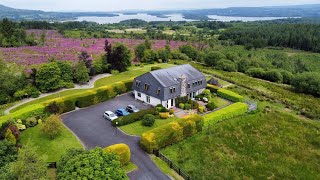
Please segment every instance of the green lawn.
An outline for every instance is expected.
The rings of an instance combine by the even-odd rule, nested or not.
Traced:
[[[150,71],[152,66],[158,66],[164,68],[171,67],[174,65],[168,64],[156,64],[152,65],[147,65],[143,67],[130,67],[129,71],[106,77],[96,81],[95,84],[95,88],[96,88],[110,84],[112,84],[120,81],[129,79],[141,75]],[[15,108],[10,111],[12,113],[17,111],[21,109],[34,104],[41,103],[48,100],[56,98],[61,97],[72,95],[81,92],[89,90],[87,89],[74,89],[72,90],[68,90],[58,93],[53,94],[49,96],[37,99],[21,105]]]
[[[34,145],[37,149],[37,153],[41,156],[45,156],[47,162],[57,162],[61,156],[61,155],[65,154],[68,149],[73,148],[83,148],[81,144],[78,140],[67,128],[63,127],[63,130],[60,136],[59,136],[53,140],[48,139],[47,137],[42,134],[40,127],[42,125],[38,125],[35,127],[29,128],[21,133],[20,139],[20,143],[23,145],[30,141],[32,145]]]
[[[145,132],[155,128],[163,125],[169,123],[178,119],[177,117],[172,117],[174,118],[164,119],[157,119],[152,127],[147,127],[142,125],[141,122],[142,121],[139,121],[123,126],[120,127],[121,130],[127,133],[127,134],[140,136]]]
[[[213,100],[213,101],[217,106],[218,108],[221,107],[228,105],[230,103],[228,101],[222,98],[218,97],[214,97]]]
[[[130,162],[121,168],[127,173],[131,172],[137,169],[138,168],[134,163]]]
[[[170,168],[168,164],[163,161],[159,158],[153,155],[151,155],[151,157],[153,161],[157,166],[163,173],[168,175],[175,179],[176,180],[183,180],[183,178],[177,174],[174,170]]]
[[[269,113],[259,113],[252,115],[248,115],[228,120],[211,127],[211,128],[181,142],[168,147],[161,151],[165,155],[181,168],[185,170],[193,179],[278,179],[320,179],[320,122],[307,120],[302,119],[285,112],[277,112],[273,110]]]

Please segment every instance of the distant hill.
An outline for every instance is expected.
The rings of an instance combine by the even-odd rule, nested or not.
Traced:
[[[232,16],[253,17],[305,17],[320,18],[320,4],[309,4],[307,5],[279,6],[259,7],[235,7],[215,9],[209,9],[187,10],[168,10],[162,11],[158,10],[150,11],[122,11],[119,13],[131,14],[142,13],[146,13],[160,17],[164,17],[168,14],[178,13],[183,14],[183,16],[189,19],[202,20],[209,20],[208,15]],[[4,18],[6,17],[15,20],[46,20],[51,21],[72,20],[82,16],[117,16],[117,14],[113,12],[47,12],[38,10],[34,10],[16,9],[6,6],[0,5],[0,18]]]

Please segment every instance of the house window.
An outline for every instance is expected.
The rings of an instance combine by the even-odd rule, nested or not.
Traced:
[[[201,79],[200,84],[201,86],[203,84]]]
[[[174,87],[173,89],[173,93],[176,93],[176,88]]]
[[[147,92],[149,88],[149,84],[144,84],[144,88]]]
[[[140,87],[140,81],[136,81],[136,87]]]
[[[138,97],[141,97],[141,93],[137,93]]]
[[[175,87],[171,87],[173,88],[170,88],[170,93],[172,94],[176,92],[176,88]]]
[[[146,96],[146,102],[149,103],[150,103],[150,96]]]
[[[189,82],[187,86],[189,89],[191,86]]]
[[[161,91],[160,87],[157,91],[158,96],[159,95]]]

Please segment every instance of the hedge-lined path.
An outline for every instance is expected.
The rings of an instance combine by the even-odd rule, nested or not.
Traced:
[[[68,89],[64,88],[57,91],[55,91],[47,93],[43,93],[37,98],[27,98],[22,100],[17,104],[9,108],[4,111],[5,114],[9,114],[11,110],[24,104],[34,100],[49,96],[55,94],[60,93],[64,91],[70,90],[81,89],[90,89],[94,88],[94,85],[97,80],[107,77],[111,76],[111,74],[107,73],[105,74],[100,74],[95,76],[91,78],[89,82],[83,85],[75,84],[75,87],[73,88]]]
[[[140,139],[141,138],[127,135],[110,124],[112,123],[106,120],[102,117],[104,111],[108,110],[113,111],[119,108],[123,108],[130,104],[134,105],[140,109],[146,109],[150,106],[134,99],[131,93],[128,93],[117,97],[111,100],[101,103],[97,105],[75,111],[62,115],[63,122],[81,141],[85,145],[86,149],[91,149],[98,146],[103,148],[107,146],[119,143],[123,143],[127,144],[130,148],[131,152],[131,161],[138,166],[138,169],[132,172],[128,173],[129,179],[138,180],[169,180],[170,178],[159,170],[152,160],[150,156],[143,151],[139,146]]]

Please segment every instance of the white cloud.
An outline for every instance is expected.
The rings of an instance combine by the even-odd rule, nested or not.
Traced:
[[[51,11],[69,11],[73,10],[98,11],[109,11],[131,9],[141,9],[145,10],[156,9],[188,9],[211,8],[229,7],[242,6],[262,6],[285,5],[308,4],[315,3],[319,3],[319,0],[270,0],[266,1],[256,0],[1,0],[0,3],[1,4],[16,8],[29,9],[33,9]]]

